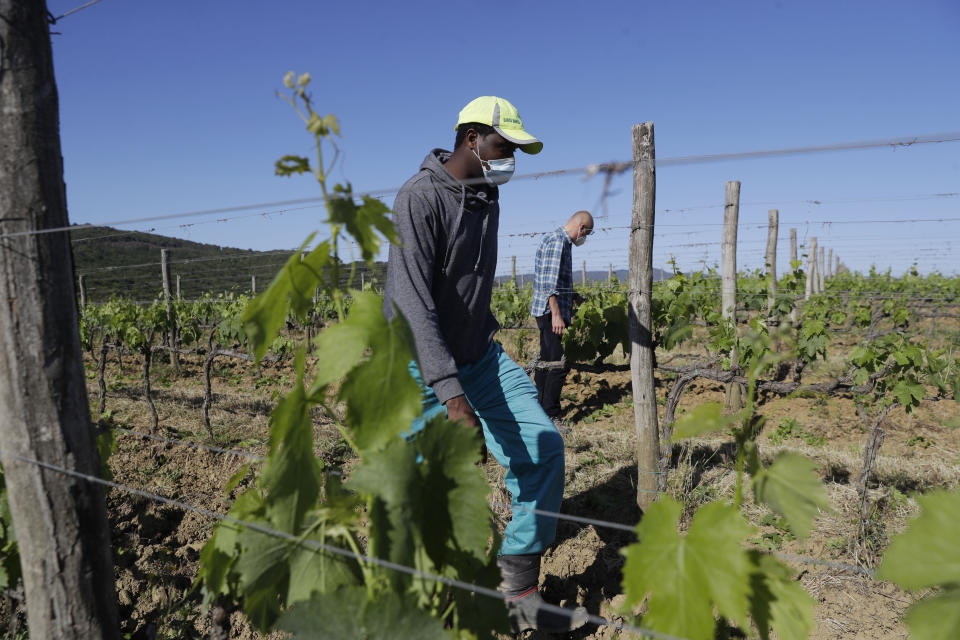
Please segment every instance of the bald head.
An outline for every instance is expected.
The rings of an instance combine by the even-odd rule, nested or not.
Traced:
[[[594,222],[593,217],[588,211],[582,210],[574,213],[564,227],[573,242],[577,245],[582,245],[588,235],[592,233],[594,228]]]
[[[575,212],[568,221],[568,225],[584,225],[592,229],[594,224],[593,216],[585,210]]]

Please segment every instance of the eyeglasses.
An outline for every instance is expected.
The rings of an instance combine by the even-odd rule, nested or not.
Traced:
[[[594,232],[593,228],[588,228],[584,227],[581,232],[583,236],[587,236],[593,234]]]

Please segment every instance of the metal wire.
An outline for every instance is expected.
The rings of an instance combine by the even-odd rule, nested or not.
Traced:
[[[507,599],[501,592],[486,587],[423,571],[373,556],[359,554],[347,549],[303,538],[256,523],[247,521],[177,500],[101,478],[15,454],[0,451],[0,457],[19,461],[51,471],[132,494],[140,497],[243,527],[311,549],[345,557],[409,575],[421,579],[439,583],[480,595],[502,600]],[[624,623],[613,623],[599,616],[588,614],[588,621],[598,626],[613,626],[620,630],[663,640],[689,640],[684,638]],[[544,602],[540,609],[560,615],[570,617],[574,611]]]
[[[636,526],[628,525],[605,520],[574,515],[495,501],[490,501],[491,506],[523,511],[552,518],[632,533],[636,534]],[[112,429],[123,434],[140,437],[179,446],[247,458],[257,462],[264,462],[264,457],[238,450],[216,447],[190,441],[168,438],[117,427]],[[849,571],[874,578],[874,571],[853,565],[814,558],[783,552],[773,552],[773,555],[781,559]],[[332,475],[342,475],[342,472],[335,470],[324,470]]]
[[[841,143],[814,146],[673,157],[657,159],[654,163],[660,167],[714,162],[728,160],[761,158],[849,150],[907,147],[923,144],[930,144],[960,141],[960,133],[952,132],[890,139]],[[326,198],[320,196],[208,209],[179,213],[147,216],[93,224],[72,225],[0,234],[0,239],[36,235],[103,226],[113,226],[182,218],[205,216],[255,209],[263,209],[281,206],[323,203]],[[580,167],[516,175],[513,180],[536,179],[580,174],[590,177],[612,163],[596,163]],[[397,193],[401,187],[392,187],[342,196],[336,195],[329,196],[356,199],[364,197],[377,197]],[[633,167],[633,162],[613,163],[624,171]],[[484,184],[483,178],[460,181],[465,184]]]

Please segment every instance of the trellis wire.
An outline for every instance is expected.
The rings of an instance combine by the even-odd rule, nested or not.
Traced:
[[[243,527],[317,551],[321,551],[349,558],[423,579],[503,601],[507,597],[496,590],[451,578],[437,575],[373,556],[358,554],[351,550],[307,539],[177,500],[73,470],[11,453],[0,451],[0,457],[21,462],[135,495],[153,501]],[[612,626],[619,630],[664,640],[689,640],[684,638],[624,623],[614,623],[597,615],[587,614],[588,621],[598,626]],[[540,609],[560,615],[570,617],[574,611],[544,602]]]

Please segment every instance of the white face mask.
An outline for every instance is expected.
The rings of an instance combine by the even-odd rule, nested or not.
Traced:
[[[587,236],[594,232],[591,230],[587,230],[582,227],[579,233],[579,237],[573,240],[572,241],[575,246],[581,246],[585,243]]]
[[[480,156],[477,150],[472,150],[480,161],[483,172],[484,178],[488,184],[495,186],[502,185],[509,181],[515,171],[515,160],[513,157],[501,159],[489,160],[483,160]]]

